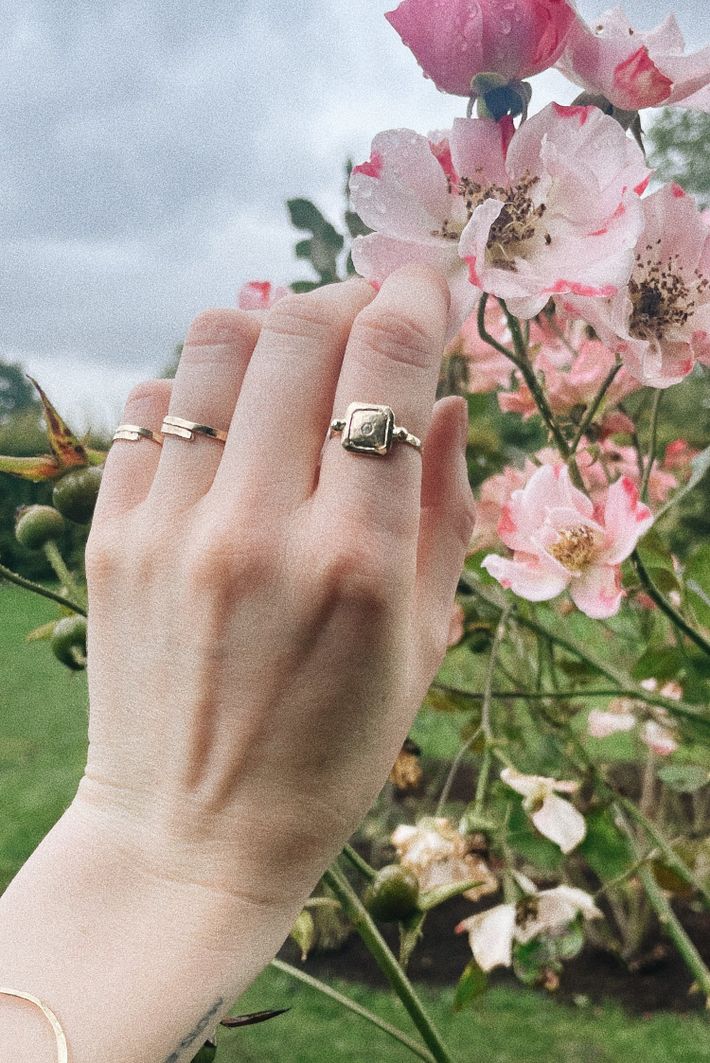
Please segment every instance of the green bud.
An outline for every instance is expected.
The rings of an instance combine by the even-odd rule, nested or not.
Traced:
[[[53,491],[53,504],[62,515],[74,523],[81,524],[89,523],[93,514],[101,482],[102,472],[101,467],[82,467],[67,472],[56,484]]]
[[[72,670],[77,671],[85,669],[87,660],[87,622],[85,617],[76,615],[61,619],[55,626],[51,641],[51,648],[58,660]]]
[[[39,550],[49,542],[55,541],[61,537],[65,528],[65,523],[61,514],[54,507],[41,505],[35,505],[19,509],[15,530],[16,539],[24,546],[33,550]]]
[[[413,872],[401,865],[393,864],[381,869],[365,892],[364,901],[369,912],[374,918],[384,922],[390,922],[406,920],[418,912],[419,882]]]

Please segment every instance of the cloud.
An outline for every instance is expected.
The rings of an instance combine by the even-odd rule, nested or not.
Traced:
[[[52,364],[56,401],[89,407],[96,390],[119,403],[134,375],[149,376],[162,366],[192,317],[205,305],[232,304],[237,286],[253,276],[288,281],[305,274],[292,257],[293,236],[285,217],[284,200],[293,195],[308,194],[330,211],[340,211],[345,156],[366,157],[372,136],[381,128],[406,125],[425,130],[446,126],[462,109],[462,101],[439,95],[382,16],[393,0],[273,2],[221,0],[124,0],[105,7],[92,0],[0,0],[4,32],[0,47],[0,139],[0,285],[3,307],[0,356],[17,355],[38,374]],[[535,79],[539,103],[557,95],[569,100],[577,91],[553,73]],[[644,26],[659,20],[667,9],[659,2],[634,0],[626,9]],[[700,0],[675,5],[691,42],[702,25]],[[583,2],[587,15],[600,8]]]

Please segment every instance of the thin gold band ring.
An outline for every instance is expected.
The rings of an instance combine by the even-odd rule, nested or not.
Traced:
[[[141,426],[129,424],[119,425],[113,436],[113,441],[121,440],[132,441],[138,441],[144,438],[152,441],[161,446],[163,442],[162,434]]]
[[[194,440],[197,435],[204,435],[223,444],[227,441],[227,432],[219,430],[210,426],[190,421],[174,416],[169,416],[164,419],[161,428],[163,435],[172,435],[187,440]]]

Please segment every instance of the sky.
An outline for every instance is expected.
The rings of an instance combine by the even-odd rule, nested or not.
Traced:
[[[397,4],[387,0],[116,0],[108,6],[91,0],[0,0],[0,359],[19,361],[39,380],[77,431],[114,426],[132,384],[160,373],[193,317],[207,306],[232,306],[241,283],[257,278],[287,283],[310,274],[293,256],[294,233],[285,214],[285,199],[303,194],[334,215],[342,209],[345,158],[368,158],[371,139],[381,129],[406,126],[422,132],[445,127],[465,111],[465,100],[439,94],[382,15]],[[673,8],[691,49],[710,41],[706,0],[677,0]],[[553,98],[569,103],[579,90],[553,71],[533,78],[535,111]],[[672,8],[661,0],[627,0],[625,12],[639,29],[656,25]],[[580,0],[579,9],[591,19],[609,4]]]

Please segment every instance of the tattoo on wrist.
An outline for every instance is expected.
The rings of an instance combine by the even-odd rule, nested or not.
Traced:
[[[183,1052],[190,1047],[203,1035],[210,1025],[211,1021],[217,1014],[226,1002],[220,997],[215,1002],[204,1016],[199,1021],[196,1025],[181,1041],[175,1050],[165,1059],[164,1063],[180,1063]]]

